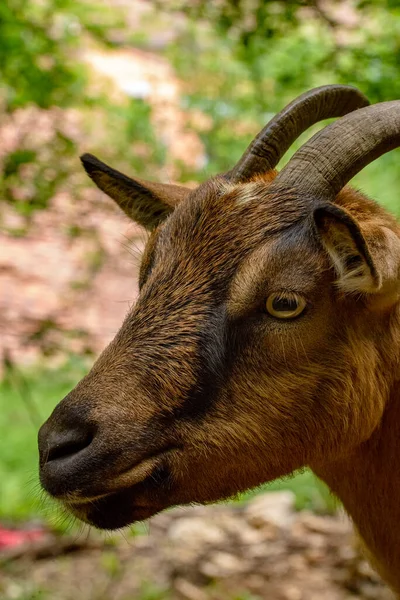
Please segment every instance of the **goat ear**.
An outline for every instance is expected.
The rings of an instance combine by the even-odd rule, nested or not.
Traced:
[[[83,166],[90,177],[99,188],[115,201],[128,217],[149,230],[153,229],[168,216],[179,202],[186,198],[190,190],[181,186],[148,182],[138,179],[133,179],[108,166],[91,154],[84,154],[81,158]]]
[[[321,241],[332,260],[338,275],[337,286],[346,293],[371,294],[378,295],[382,305],[390,305],[400,299],[400,238],[390,229],[381,224],[370,221],[360,225],[347,210],[332,204],[317,207],[314,212],[314,222]]]

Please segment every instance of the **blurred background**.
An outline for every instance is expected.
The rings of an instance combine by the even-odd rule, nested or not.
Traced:
[[[79,154],[89,151],[123,171],[145,178],[192,185],[232,166],[261,127],[291,99],[310,88],[327,83],[355,84],[374,102],[400,98],[400,8],[397,0],[273,0],[189,0],[8,0],[0,6],[0,599],[119,600],[306,600],[389,599],[390,594],[361,557],[346,520],[324,486],[307,471],[218,507],[175,509],[119,535],[108,536],[78,529],[41,498],[37,480],[36,432],[41,422],[84,374],[98,353],[114,335],[137,293],[137,269],[146,234],[130,223],[90,182],[79,165]],[[394,151],[370,165],[355,179],[355,185],[400,216],[398,152]],[[285,159],[314,132],[315,128],[302,137]]]

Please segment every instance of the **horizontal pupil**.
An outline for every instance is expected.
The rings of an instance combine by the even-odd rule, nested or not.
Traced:
[[[273,301],[272,305],[274,310],[278,312],[291,312],[296,311],[298,307],[298,303],[295,299],[283,298],[275,298]]]

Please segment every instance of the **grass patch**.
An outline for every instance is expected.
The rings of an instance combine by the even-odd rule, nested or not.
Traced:
[[[7,373],[4,381],[0,382],[0,518],[3,522],[31,519],[44,516],[40,513],[40,497],[38,479],[37,431],[40,425],[49,415],[55,406],[71,389],[84,374],[85,368],[83,361],[71,361],[60,369],[38,369],[21,372],[14,368]]]

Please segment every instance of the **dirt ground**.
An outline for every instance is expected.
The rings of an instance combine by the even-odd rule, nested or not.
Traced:
[[[353,599],[392,600],[393,596],[360,555],[350,524],[344,515],[319,516],[304,511],[297,514],[293,509],[293,498],[290,492],[276,492],[258,496],[245,505],[224,505],[173,510],[153,518],[140,535],[108,538],[95,533],[75,539],[49,537],[46,541],[10,555],[3,554],[0,571],[0,597],[4,600],[49,600],[262,600],[349,600]]]

